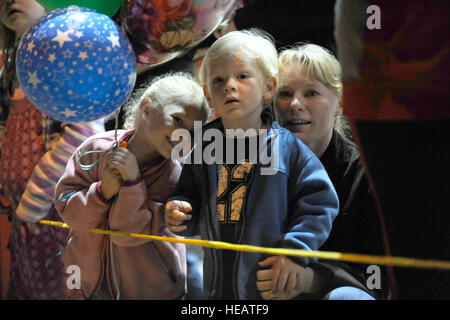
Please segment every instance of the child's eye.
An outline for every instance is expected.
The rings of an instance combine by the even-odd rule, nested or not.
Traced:
[[[319,92],[318,92],[314,90],[308,90],[305,94],[306,97],[314,97],[319,95]]]
[[[247,74],[239,74],[238,77],[238,79],[245,79],[249,78],[249,75]]]
[[[183,120],[181,118],[174,116],[172,116],[172,117],[179,126],[182,126],[183,124]]]
[[[217,77],[213,79],[213,84],[219,84],[223,82],[223,78],[219,77]]]
[[[285,91],[280,91],[277,96],[277,97],[282,98],[290,98],[292,97],[292,93],[288,91],[287,91],[283,90]]]

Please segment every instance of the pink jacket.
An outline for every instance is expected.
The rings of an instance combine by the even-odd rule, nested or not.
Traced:
[[[118,194],[110,201],[104,199],[99,191],[99,183],[104,164],[104,158],[90,170],[85,171],[80,168],[79,159],[84,152],[95,150],[107,150],[114,145],[114,130],[90,137],[78,148],[69,161],[64,174],[58,182],[55,194],[56,208],[62,219],[72,227],[68,244],[63,256],[64,266],[77,265],[81,272],[81,288],[85,298],[91,298],[98,291],[106,269],[106,277],[112,296],[116,299],[176,299],[183,295],[186,289],[186,268],[185,245],[179,244],[135,238],[95,234],[84,231],[96,228],[107,229],[135,233],[177,237],[164,226],[163,211],[165,201],[171,194],[179,178],[182,169],[178,163],[162,158],[147,165],[141,172],[141,176],[137,181],[123,185]],[[103,153],[92,153],[82,159],[82,164],[93,164]],[[133,132],[119,130],[117,136],[119,140],[128,140]],[[74,194],[58,203],[59,199],[75,191]]]

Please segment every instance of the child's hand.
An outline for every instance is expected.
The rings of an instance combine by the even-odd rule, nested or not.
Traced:
[[[175,201],[170,201],[166,204],[165,209],[165,222],[167,227],[173,232],[179,232],[184,230],[188,227],[185,225],[181,225],[184,221],[189,220],[193,217],[187,213],[193,210],[189,202],[183,201],[173,200]]]
[[[103,170],[102,175],[102,177],[100,187],[100,191],[105,198],[109,200],[110,199],[119,192],[122,182],[122,178],[118,171],[116,169],[112,169],[110,166],[106,165]]]
[[[140,174],[138,163],[135,156],[128,149],[120,147],[112,151],[107,160],[107,166],[111,168],[116,170],[121,176],[123,181],[134,181],[139,178]]]
[[[291,299],[306,291],[306,287],[311,285],[312,277],[311,273],[305,271],[306,269],[292,261],[288,258],[284,256],[272,256],[258,264],[263,267],[273,266],[269,269],[261,270],[257,271],[257,287],[261,294],[262,298],[266,300],[277,299],[284,300]]]

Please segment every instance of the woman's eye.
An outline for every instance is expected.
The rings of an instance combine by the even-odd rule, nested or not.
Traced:
[[[314,90],[310,90],[306,92],[305,96],[308,97],[313,97],[319,95],[319,92],[318,92]]]
[[[250,76],[247,74],[239,74],[238,77],[240,79],[246,79]]]

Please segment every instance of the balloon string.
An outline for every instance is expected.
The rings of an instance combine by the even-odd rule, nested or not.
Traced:
[[[119,121],[119,112],[120,108],[116,110],[115,119],[115,133],[114,137],[115,141],[114,146],[106,150],[100,150],[88,151],[82,154],[79,159],[78,161],[79,165],[82,170],[89,170],[96,166],[106,154],[110,151],[114,149],[118,146],[122,147],[127,148],[127,143],[128,142],[124,141],[119,142],[117,136],[118,127]],[[98,160],[91,164],[85,165],[81,163],[81,159],[86,156],[93,153],[103,153],[99,158]],[[59,199],[55,204],[56,205],[74,194],[80,190],[76,191],[73,191]]]
[[[115,116],[115,132],[114,137],[115,141],[114,146],[106,150],[102,150],[88,151],[83,153],[80,157],[78,161],[81,169],[86,171],[91,169],[97,165],[108,152],[115,149],[119,144],[118,137],[117,139],[117,134],[119,123],[119,113],[120,109],[119,107],[116,111]],[[82,164],[81,161],[84,157],[88,155],[94,153],[103,153],[94,163],[90,164]]]
[[[140,234],[109,230],[95,229],[87,230],[87,232],[115,236],[124,236],[159,241],[164,241],[211,248],[247,252],[264,253],[266,254],[305,257],[314,257],[327,260],[337,260],[357,263],[385,265],[414,268],[424,268],[450,270],[450,261],[434,260],[428,260],[411,258],[388,256],[381,256],[325,251],[311,251],[296,249],[274,248],[228,243],[227,242],[203,240],[184,238],[179,238]],[[40,220],[39,223],[67,229],[72,229],[69,225],[61,222],[45,220]]]

